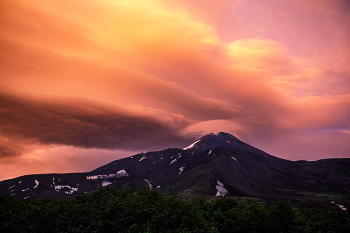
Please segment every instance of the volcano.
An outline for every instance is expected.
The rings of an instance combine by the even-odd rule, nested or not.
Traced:
[[[82,173],[58,174],[40,174],[23,176],[0,182],[0,195],[21,198],[37,199],[42,197],[56,199],[70,199],[77,195],[92,191],[99,188],[107,186],[118,189],[129,188],[134,191],[143,187],[155,188],[163,194],[173,187],[180,197],[188,200],[199,197],[211,198],[221,195],[226,195],[235,197],[256,198],[268,200],[277,199],[287,199],[317,201],[325,203],[331,203],[335,197],[343,197],[343,206],[350,202],[350,159],[329,159],[314,161],[290,161],[273,156],[242,141],[228,133],[220,132],[208,134],[183,149],[171,148],[160,151],[141,153],[125,158],[113,161],[90,172]]]

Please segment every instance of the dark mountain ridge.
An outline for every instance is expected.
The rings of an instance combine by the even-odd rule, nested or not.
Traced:
[[[90,172],[65,174],[46,174],[28,175],[0,182],[0,195],[34,199],[42,197],[70,199],[76,195],[92,191],[101,187],[108,186],[118,189],[124,189],[128,187],[134,190],[147,186],[155,188],[161,192],[167,192],[170,186],[185,199],[191,199],[202,196],[210,197],[225,194],[238,197],[250,197],[270,199],[279,198],[313,198],[319,194],[327,195],[331,198],[337,196],[350,196],[350,159],[330,159],[314,161],[292,161],[281,159],[266,153],[243,142],[229,134],[221,132],[206,135],[194,143],[183,149],[171,148],[164,150],[137,154],[127,158],[113,161]]]

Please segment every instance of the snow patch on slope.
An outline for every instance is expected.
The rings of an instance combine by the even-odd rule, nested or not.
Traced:
[[[150,183],[151,182],[146,179],[144,179],[147,183],[150,189],[154,188],[152,187],[154,186]]]
[[[116,176],[116,174],[107,174],[103,175],[100,175],[86,176],[86,179],[96,180],[99,179],[106,179],[111,178]]]
[[[36,185],[32,188],[37,188],[39,184],[40,183],[36,180],[35,179],[35,183]]]
[[[125,170],[121,170],[117,172],[116,175],[117,178],[126,176],[130,176],[129,175]]]
[[[224,185],[219,181],[217,181],[218,186],[217,184],[216,186],[217,192],[215,196],[225,196],[228,191],[223,187]]]
[[[173,160],[169,163],[172,164],[176,162],[178,160],[176,159]]]
[[[331,203],[336,205],[343,210],[347,210],[347,208],[345,206],[337,204],[333,201]]]
[[[63,188],[64,190],[62,191],[66,194],[72,194],[77,191],[78,191],[78,188],[75,188],[68,185],[57,185],[54,187],[55,191],[60,192]]]
[[[185,169],[185,167],[180,167],[179,170],[179,176]]]
[[[118,178],[126,176],[130,176],[129,175],[125,170],[121,170],[119,171],[115,174],[106,174],[100,175],[86,176],[86,179],[96,180],[99,179],[108,179],[114,177]]]
[[[7,190],[11,189],[16,186],[16,184],[14,185],[9,187]]]
[[[190,145],[182,149],[184,150],[188,150],[194,147],[196,143],[197,143],[201,140],[198,140],[196,141]]]
[[[169,165],[170,165],[174,163],[179,159],[180,159],[182,155],[179,153],[178,152],[179,157],[177,159],[173,159],[170,163]]]
[[[109,185],[113,183],[105,180],[103,181],[102,181],[101,185],[104,187]]]

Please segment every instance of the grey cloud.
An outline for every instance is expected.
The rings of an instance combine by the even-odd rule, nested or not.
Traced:
[[[76,100],[69,102],[67,100],[43,101],[31,98],[31,99],[0,93],[0,135],[11,140],[22,140],[24,143],[30,140],[40,144],[51,144],[66,145],[85,148],[124,149],[158,149],[185,145],[189,142],[176,134],[176,128],[172,125],[168,125],[155,117],[144,115],[139,115],[132,112],[125,111],[122,107],[119,109],[115,109],[89,102]],[[12,153],[15,154],[16,148],[12,148],[6,147],[3,142],[0,149],[1,157],[7,156]],[[188,124],[186,120],[179,124],[185,126]]]

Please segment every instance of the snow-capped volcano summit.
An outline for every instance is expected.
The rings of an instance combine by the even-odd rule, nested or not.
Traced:
[[[263,151],[249,145],[249,144],[245,143],[234,136],[228,133],[222,132],[216,132],[205,135],[201,138],[190,145],[182,149],[185,150],[189,150],[194,152],[198,152],[206,150],[208,150],[220,147],[234,148],[236,149],[245,150],[260,154],[267,155],[267,153],[263,152]]]

